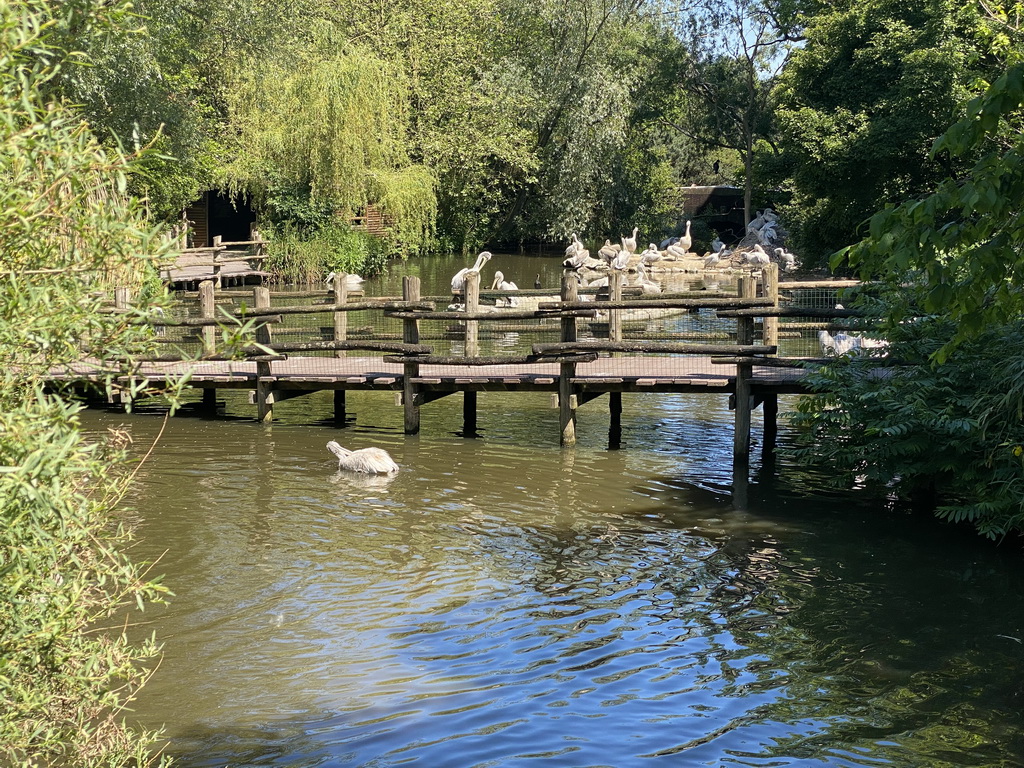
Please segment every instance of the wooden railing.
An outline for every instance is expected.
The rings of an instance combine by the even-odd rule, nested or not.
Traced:
[[[754,367],[792,367],[806,363],[778,356],[779,319],[797,316],[831,321],[859,316],[857,312],[844,309],[782,306],[776,265],[768,265],[758,277],[740,278],[736,295],[682,293],[646,298],[623,286],[620,273],[610,273],[608,290],[591,301],[582,300],[579,283],[576,274],[565,274],[558,301],[541,301],[535,309],[481,307],[479,274],[468,274],[462,310],[436,309],[436,301],[421,299],[419,277],[404,277],[402,297],[350,297],[343,274],[334,281],[333,292],[286,293],[291,297],[325,297],[328,303],[271,307],[271,292],[261,285],[250,292],[217,290],[212,280],[200,284],[198,317],[159,320],[161,325],[200,328],[203,360],[221,360],[217,346],[217,326],[225,322],[216,312],[217,297],[252,295],[252,305],[236,310],[240,320],[256,320],[256,344],[241,350],[241,354],[256,364],[256,406],[259,420],[270,420],[279,394],[275,390],[274,365],[296,353],[330,351],[339,359],[351,351],[385,352],[387,361],[401,364],[405,431],[413,434],[420,429],[420,406],[442,395],[417,389],[422,365],[481,366],[551,363],[559,365],[558,398],[562,444],[575,442],[576,413],[581,397],[575,383],[578,365],[594,361],[599,355],[640,354],[704,355],[715,365],[735,367],[736,455],[748,455]],[[736,319],[735,343],[623,340],[621,311],[653,308],[687,310],[711,309],[721,318]],[[479,325],[519,319],[558,320],[559,342],[534,343],[527,354],[480,355]],[[333,315],[332,338],[274,341],[274,327],[290,316],[326,313]],[[401,322],[401,341],[348,338],[348,314],[361,311],[375,311]],[[434,320],[458,321],[464,329],[465,354],[438,354],[433,346],[421,343],[421,323]],[[600,311],[608,313],[607,339],[580,340],[577,321],[593,317]],[[543,291],[489,292],[484,295],[501,298],[551,294]],[[118,290],[111,312],[128,310],[128,293]],[[466,390],[466,412],[475,414],[475,392]],[[784,283],[783,289],[819,287],[818,283]],[[184,359],[182,355],[159,355],[152,362],[167,362]],[[755,341],[759,320],[761,343]]]

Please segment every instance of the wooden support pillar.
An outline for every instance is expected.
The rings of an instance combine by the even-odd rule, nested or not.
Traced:
[[[609,271],[608,275],[609,281],[609,301],[622,301],[623,271],[614,269]],[[609,340],[613,342],[622,342],[622,314],[621,310],[611,310],[608,312],[609,322]]]
[[[572,381],[575,377],[576,365],[572,362],[564,362],[560,364],[559,389],[559,413],[561,434],[560,442],[563,446],[574,445],[576,441],[576,398]],[[561,300],[567,302],[575,302],[578,298],[579,279],[577,273],[571,272],[563,275],[561,290]],[[577,329],[575,317],[561,317],[561,341],[566,342],[577,342]]]
[[[403,363],[403,389],[404,429],[406,434],[418,434],[420,427],[420,414],[419,407],[416,401],[416,391],[412,380],[419,375],[419,363]],[[403,276],[403,300],[411,302],[420,301],[420,278],[416,276]],[[418,344],[420,339],[418,320],[414,319],[405,319],[403,323],[403,342],[413,344]]]
[[[204,412],[215,413],[217,408],[217,389],[210,387],[202,389],[202,408]]]
[[[470,313],[475,313],[479,311],[480,280],[480,272],[470,271],[465,276],[464,294],[465,298],[465,312]],[[465,321],[465,356],[470,357],[479,357],[479,321]]]
[[[609,450],[618,450],[621,446],[621,428],[622,396],[622,392],[609,392],[609,408],[610,416],[609,439]]]
[[[209,280],[204,280],[199,285],[199,299],[200,317],[207,320],[215,319],[214,283]],[[211,354],[215,352],[216,329],[215,325],[204,325],[202,329],[203,349],[204,354]]]
[[[222,244],[222,236],[218,235],[213,237],[213,248],[214,246],[213,259],[214,263],[213,270],[215,287],[219,288],[222,287],[221,276],[221,265],[219,262],[219,256],[223,249]]]
[[[749,460],[752,388],[752,366],[748,364],[737,364],[735,383],[734,471],[734,505],[741,489],[745,498],[745,482],[749,477]],[[749,345],[753,343],[753,335],[754,317],[739,317],[737,321],[737,345]],[[738,282],[739,294],[740,298],[752,298],[756,287],[750,278],[741,278]],[[737,478],[741,472],[743,476],[743,489],[738,487]],[[744,497],[743,506],[746,502]]]
[[[763,409],[763,434],[762,455],[767,457],[774,453],[776,445],[778,430],[778,395],[775,393],[766,393],[763,398],[762,411]]]
[[[256,361],[257,384],[256,396],[257,404],[257,417],[259,421],[266,423],[272,421],[274,400],[273,382],[271,378],[271,363],[267,361]],[[258,309],[268,309],[271,304],[269,289],[259,286],[254,289],[254,306]],[[262,344],[270,344],[272,340],[270,326],[265,324],[256,329],[256,342]]]
[[[763,296],[772,300],[772,307],[777,309],[779,305],[779,266],[773,263],[764,267],[762,271],[762,288]],[[764,317],[763,322],[763,344],[771,346],[777,346],[779,341],[779,317]]]
[[[347,417],[346,406],[346,390],[333,390],[333,416],[335,426],[341,427],[345,426]]]
[[[464,390],[463,394],[463,422],[464,420],[463,433],[464,437],[477,437],[477,391]]]
[[[334,294],[334,302],[337,307],[346,304],[348,296],[347,280],[348,274],[343,274],[336,276],[333,284]],[[336,311],[334,314],[334,332],[333,337],[335,341],[343,341],[347,340],[347,317],[348,313],[343,311]],[[335,358],[346,358],[346,350],[335,350]]]

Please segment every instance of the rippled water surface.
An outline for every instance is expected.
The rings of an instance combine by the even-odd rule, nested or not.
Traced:
[[[328,427],[332,404],[329,392],[282,403],[271,428],[256,424],[242,393],[234,393],[217,419],[188,415],[172,418],[129,503],[139,522],[139,556],[154,560],[175,595],[168,607],[145,612],[139,632],[155,631],[165,646],[164,660],[137,702],[136,715],[146,726],[165,725],[169,751],[181,766],[641,766],[1014,766],[1024,764],[1022,575],[1018,554],[853,497],[816,493],[817,480],[788,466],[756,467],[749,511],[730,507],[731,416],[721,396],[624,396],[622,450],[608,450],[608,414],[598,401],[581,409],[578,446],[559,449],[557,412],[542,395],[480,394],[480,439],[461,438],[461,400],[456,396],[425,406],[420,436],[403,436],[401,411],[389,393],[350,393],[347,429]],[[376,444],[389,450],[403,469],[392,479],[339,474],[324,445],[331,438],[353,448]],[[126,416],[89,412],[90,428],[126,422],[143,453],[164,420],[157,411]]]

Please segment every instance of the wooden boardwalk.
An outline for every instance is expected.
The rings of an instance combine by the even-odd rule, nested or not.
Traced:
[[[158,382],[188,374],[193,387],[205,389],[254,389],[260,381],[276,389],[309,392],[325,390],[404,390],[404,365],[378,357],[354,357],[290,356],[274,363],[272,374],[258,374],[256,362],[230,361],[186,363],[146,363],[137,370],[137,377]],[[735,389],[734,366],[712,364],[709,355],[666,358],[638,357],[611,357],[578,364],[570,383],[581,392],[733,393]],[[421,391],[559,391],[560,365],[556,363],[523,363],[510,365],[462,366],[420,365],[418,373],[411,381]],[[798,368],[777,368],[753,366],[751,381],[752,389],[781,393],[799,393],[807,391],[802,383],[804,371]],[[87,361],[63,372],[52,373],[53,380],[77,380],[94,378],[99,367]]]
[[[734,474],[736,499],[741,500],[749,462],[752,409],[763,407],[763,453],[771,452],[777,431],[778,395],[806,392],[806,357],[779,357],[779,318],[812,318],[823,322],[799,328],[806,333],[857,313],[835,307],[781,306],[776,265],[769,265],[757,276],[737,280],[737,293],[708,295],[696,292],[656,297],[623,298],[623,274],[611,271],[607,291],[593,298],[581,296],[578,277],[566,274],[557,302],[546,295],[534,306],[525,306],[526,291],[516,294],[521,306],[499,308],[480,305],[479,274],[468,274],[462,309],[437,309],[438,297],[421,298],[418,276],[404,276],[402,297],[349,298],[345,280],[336,280],[325,304],[323,291],[271,295],[267,287],[216,293],[212,279],[200,283],[197,305],[149,320],[162,349],[192,349],[158,355],[126,372],[113,360],[85,359],[68,369],[51,371],[51,380],[94,389],[109,381],[108,401],[125,400],[169,379],[187,376],[188,385],[203,391],[203,408],[216,409],[218,389],[250,390],[257,421],[270,422],[276,403],[318,391],[333,392],[335,423],[345,426],[347,391],[377,391],[391,394],[403,410],[406,434],[419,432],[422,407],[459,393],[463,415],[463,434],[475,435],[479,392],[548,392],[559,411],[560,443],[567,446],[576,442],[577,409],[602,397],[610,413],[609,445],[621,431],[622,396],[627,393],[707,393],[727,396],[734,411]],[[624,318],[639,310],[713,319],[714,325],[658,340],[659,329],[624,340]],[[234,311],[251,326],[256,343],[232,351],[243,359],[225,361],[217,326],[225,323],[217,303],[237,302]],[[530,329],[542,322],[558,328],[559,342],[540,339],[506,348],[481,339],[483,328]],[[131,311],[127,295],[119,289],[114,295],[113,313]],[[591,326],[598,315],[604,320],[600,338]],[[216,259],[218,269],[246,262]],[[359,328],[349,326],[349,313],[359,313]],[[434,335],[441,324],[446,332],[439,343]],[[317,315],[330,315],[334,322],[327,326]],[[293,304],[296,298],[312,299],[312,304]],[[364,326],[377,338],[362,335]],[[293,319],[314,316],[304,324]],[[581,327],[590,333],[581,340]]]

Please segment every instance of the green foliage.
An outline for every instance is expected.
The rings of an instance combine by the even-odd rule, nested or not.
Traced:
[[[1020,322],[992,328],[960,348],[944,365],[932,366],[930,358],[956,330],[949,320],[929,316],[888,329],[888,357],[893,363],[878,374],[877,359],[846,357],[810,374],[807,381],[818,393],[801,401],[795,423],[808,429],[809,443],[795,454],[805,462],[829,467],[837,487],[866,486],[888,496],[896,494],[936,509],[941,518],[972,523],[982,534],[992,538],[1024,529],[1024,427],[1021,420],[1024,413],[1024,362],[1020,355],[1008,355],[1024,330]],[[899,304],[901,314],[910,312],[906,290],[890,295],[884,304]]]
[[[224,169],[224,182],[231,193],[254,195],[259,202],[267,198],[269,179],[284,179],[288,184],[309,187],[311,204],[324,204],[351,215],[371,203],[378,204],[393,218],[399,248],[406,252],[416,252],[429,245],[436,213],[436,197],[432,173],[409,161],[407,137],[408,119],[407,99],[402,74],[394,65],[363,49],[353,47],[349,52],[320,55],[316,49],[306,52],[298,62],[273,58],[242,76],[231,98],[232,121],[238,133],[238,150],[234,160]]]
[[[328,225],[311,232],[304,232],[286,222],[269,232],[268,259],[265,266],[279,280],[291,283],[321,283],[330,271],[369,276],[379,274],[386,266],[388,255],[387,245],[381,239],[365,233],[352,230],[347,225]]]
[[[983,95],[970,102],[966,116],[934,144],[933,155],[965,159],[980,156],[964,178],[946,179],[931,194],[876,214],[870,221],[870,237],[836,258],[845,258],[863,274],[917,275],[929,286],[923,302],[926,311],[948,315],[957,325],[956,333],[935,353],[937,361],[945,360],[957,344],[1017,318],[1024,309],[1024,262],[1020,257],[1024,236],[1017,203],[1024,194],[1024,142],[1019,109],[1024,102],[1024,64],[1012,65]]]
[[[75,417],[76,408],[43,390],[48,371],[79,363],[85,349],[101,350],[113,360],[124,359],[104,374],[110,388],[117,374],[133,370],[132,359],[151,349],[144,332],[125,315],[101,314],[98,290],[120,284],[157,297],[155,260],[165,251],[158,234],[145,225],[140,205],[125,195],[132,168],[121,155],[104,151],[77,117],[44,96],[67,61],[49,41],[57,17],[87,34],[123,18],[123,5],[30,1],[0,4],[0,187],[0,701],[0,764],[24,766],[113,766],[149,764],[147,753],[155,735],[135,731],[124,723],[124,708],[146,676],[144,662],[156,651],[152,643],[133,645],[111,621],[127,603],[140,606],[160,596],[162,589],[123,554],[131,536],[115,512],[128,480],[121,436],[85,440]]]
[[[774,169],[794,191],[794,203],[783,212],[805,259],[819,259],[863,236],[862,222],[888,202],[919,194],[957,167],[927,153],[932,142],[954,118],[984,66],[980,55],[978,10],[973,6],[942,0],[910,5],[893,0],[830,4],[807,20],[805,45],[795,51],[778,87],[780,133],[778,140],[784,163]]]

